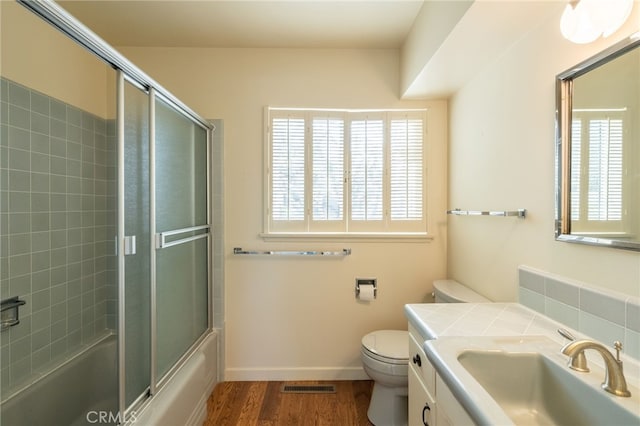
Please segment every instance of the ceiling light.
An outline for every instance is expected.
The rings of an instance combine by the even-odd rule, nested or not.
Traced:
[[[633,0],[576,0],[567,5],[561,18],[560,24],[562,35],[567,39],[573,42],[582,44],[592,42],[601,36],[607,37],[615,32],[622,26],[629,16],[633,6]]]

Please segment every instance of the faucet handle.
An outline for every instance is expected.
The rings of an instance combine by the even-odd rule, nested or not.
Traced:
[[[574,341],[575,339],[575,338],[568,330],[561,328],[557,329],[557,331],[561,336],[571,341]]]
[[[622,350],[623,346],[621,342],[619,341],[614,341],[614,347],[616,351],[616,361],[619,363],[621,363],[620,356],[620,351]]]
[[[584,351],[579,351],[575,356],[571,357],[570,362],[570,368],[576,371],[583,372],[589,372],[590,370],[587,365],[587,360]],[[567,339],[571,341],[576,341],[575,337],[567,330],[562,328],[557,329],[557,331],[560,335]]]

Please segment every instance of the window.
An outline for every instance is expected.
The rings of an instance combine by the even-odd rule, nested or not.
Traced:
[[[425,151],[424,146],[425,110],[393,111],[302,110],[267,108],[267,168],[266,225],[268,234],[281,233],[426,233],[425,202]]]
[[[617,233],[625,231],[625,201],[624,124],[623,111],[575,110],[572,122],[571,147],[571,219],[573,232],[585,233],[604,229],[606,233]]]

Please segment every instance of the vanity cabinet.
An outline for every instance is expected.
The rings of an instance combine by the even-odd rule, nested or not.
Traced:
[[[409,324],[409,353],[408,384],[408,426],[433,426],[436,424],[435,379],[435,370],[428,360],[422,348],[422,339],[418,333]]]
[[[438,403],[438,409],[436,419],[436,424],[439,426],[473,426],[475,424],[466,411],[451,392],[447,385],[442,380],[438,374],[436,377],[436,384]]]
[[[422,347],[423,340],[419,333],[409,323],[409,353],[408,384],[408,426],[453,426],[474,425],[472,420],[436,372],[434,367],[429,361]]]
[[[421,426],[426,425],[431,426],[435,425],[435,402],[420,379],[414,367],[410,366],[408,376],[408,391],[409,395],[408,410],[408,422],[409,426]]]

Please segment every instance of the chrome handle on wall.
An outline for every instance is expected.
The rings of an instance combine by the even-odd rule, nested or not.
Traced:
[[[513,217],[517,217],[523,219],[526,217],[526,209],[521,209],[510,211],[480,211],[468,210],[455,209],[451,210],[447,210],[447,214],[463,216],[492,216]]]
[[[232,250],[234,255],[273,255],[296,256],[346,256],[351,255],[351,249],[344,249],[341,251],[258,251],[244,250],[240,247],[236,247]]]

